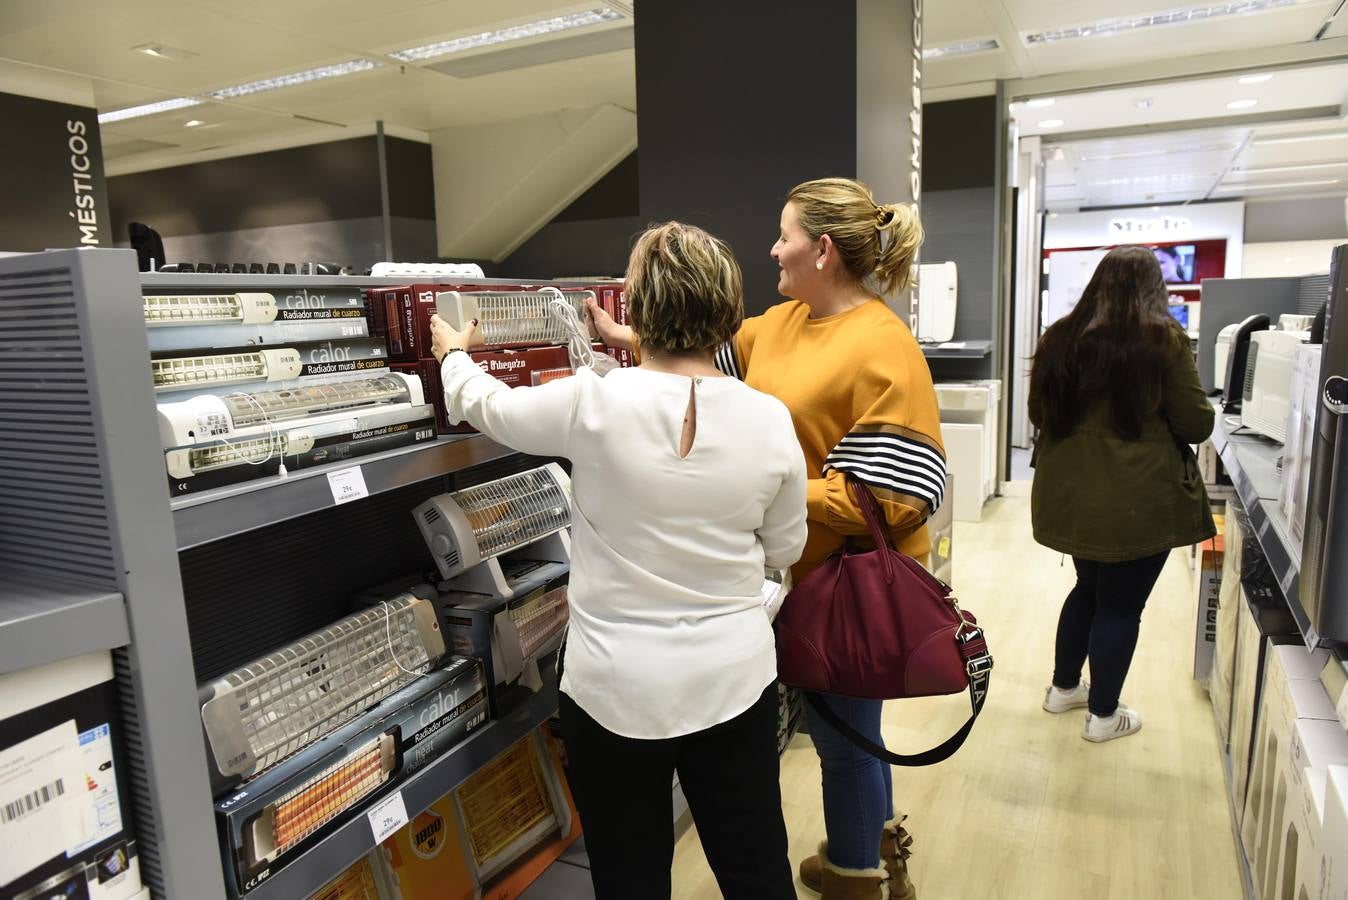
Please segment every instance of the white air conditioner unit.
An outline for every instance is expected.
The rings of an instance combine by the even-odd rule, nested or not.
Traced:
[[[1307,340],[1308,333],[1266,330],[1252,333],[1241,410],[1241,425],[1281,443],[1285,441],[1290,405],[1293,363],[1297,348]]]
[[[434,605],[407,592],[335,623],[218,678],[201,689],[201,717],[207,740],[213,783],[219,788],[258,774],[344,724],[428,670],[445,654],[445,645]]]
[[[585,299],[596,299],[593,291],[546,289],[531,291],[440,292],[436,296],[436,310],[451,326],[461,330],[472,320],[478,320],[478,336],[488,348],[515,348],[543,345],[559,345],[568,343],[570,334],[564,324],[552,312],[551,305],[556,296],[564,297],[575,310],[580,321],[586,322]]]
[[[958,279],[956,262],[947,261],[941,263],[920,265],[918,281],[918,340],[922,342],[948,342],[954,337],[957,306]]]
[[[396,406],[422,405],[424,401],[422,382],[416,374],[396,373],[311,385],[296,388],[217,395],[200,395],[182,401],[157,404],[161,441],[165,449],[225,440],[242,440],[272,435],[279,424],[303,420],[305,425],[316,426],[335,418],[349,418],[353,410],[384,410]]]
[[[509,598],[519,589],[519,580],[510,577],[501,564],[501,556],[528,546],[531,558],[559,563],[564,571],[570,560],[570,540],[566,529],[571,523],[570,478],[554,463],[424,501],[412,513],[440,572],[449,589]]]

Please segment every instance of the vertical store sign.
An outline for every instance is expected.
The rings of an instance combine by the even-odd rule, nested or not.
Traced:
[[[97,111],[91,108],[0,93],[0,120],[7,122],[9,139],[0,142],[0,196],[5,197],[6,215],[0,218],[0,251],[38,251],[49,248],[113,246]]]
[[[922,137],[922,96],[923,0],[856,0],[857,22],[856,108],[857,112],[857,177],[872,188],[879,203],[910,203],[918,207],[921,199]],[[915,329],[916,292],[910,289],[905,295],[886,297],[887,303]]]

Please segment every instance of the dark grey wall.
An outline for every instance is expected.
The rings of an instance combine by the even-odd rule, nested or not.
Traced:
[[[1343,196],[1289,200],[1248,202],[1245,208],[1245,228],[1244,239],[1246,243],[1309,240],[1328,240],[1348,237],[1348,201]]]
[[[856,4],[785,0],[767,9],[759,4],[726,3],[721,0],[685,0],[679,3],[645,3],[635,23],[641,217],[652,220],[680,219],[704,227],[731,244],[744,272],[746,311],[754,315],[777,302],[777,268],[769,255],[786,191],[801,181],[830,175],[855,176],[857,160],[856,59]]]
[[[31,252],[52,248],[113,245],[99,129],[95,109],[0,93],[0,121],[5,122],[6,134],[0,141],[0,251]]]
[[[116,239],[126,242],[128,221],[140,221],[152,227],[162,235],[168,262],[279,262],[328,261],[363,269],[390,256],[384,240],[377,138],[369,136],[119,176],[109,179],[109,194]],[[386,137],[393,256],[404,261],[436,261],[433,184],[429,145]]]
[[[1301,279],[1294,277],[1281,278],[1205,279],[1201,285],[1202,311],[1197,364],[1201,381],[1205,390],[1211,392],[1214,386],[1215,341],[1220,330],[1227,325],[1240,322],[1250,315],[1261,313],[1268,315],[1275,326],[1279,314],[1297,312]]]
[[[957,315],[953,340],[991,340],[994,331],[993,272],[993,247],[996,231],[994,189],[988,186],[953,190],[925,190],[922,215],[926,238],[922,251],[922,262],[930,264],[950,260],[956,262],[958,270]]]

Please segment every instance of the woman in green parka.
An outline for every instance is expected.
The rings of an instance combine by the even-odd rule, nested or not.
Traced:
[[[1140,246],[1112,249],[1099,265],[1074,310],[1044,333],[1034,358],[1029,399],[1031,421],[1041,430],[1035,451],[1031,517],[1037,542],[1073,557],[1078,581],[1063,604],[1057,631],[1054,675],[1042,706],[1052,714],[1087,707],[1082,737],[1096,743],[1132,734],[1141,728],[1141,716],[1118,701],[1137,643],[1141,612],[1172,548],[1203,541],[1215,533],[1209,504],[1190,444],[1206,440],[1213,428],[1214,410],[1201,388],[1187,336],[1168,312],[1168,292],[1153,252]],[[1088,658],[1092,681],[1089,686],[1080,676]]]

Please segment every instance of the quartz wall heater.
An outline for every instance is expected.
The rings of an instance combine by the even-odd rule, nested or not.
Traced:
[[[427,500],[412,512],[448,589],[466,591],[495,597],[514,598],[522,582],[508,571],[523,560],[552,563],[564,572],[570,562],[570,541],[566,530],[571,520],[570,479],[556,463],[551,464]]]
[[[170,478],[180,482],[203,474],[246,465],[255,467],[283,462],[290,468],[303,468],[434,439],[434,408],[428,404],[403,404],[399,403],[352,409],[306,420],[261,426],[240,438],[174,448],[165,451],[166,467]]]
[[[359,814],[357,807],[430,765],[490,719],[480,662],[460,657],[410,683],[358,717],[249,782],[242,789],[216,801],[215,808],[234,896],[243,895],[301,856],[300,850],[326,831]]]
[[[274,295],[268,293],[233,293],[221,294],[142,296],[145,324],[150,327],[213,324],[266,324],[276,321],[278,308]]]
[[[165,449],[222,440],[264,437],[272,432],[277,424],[302,420],[315,425],[326,417],[347,415],[353,409],[376,409],[399,405],[420,405],[424,403],[422,383],[415,375],[395,372],[371,378],[361,378],[282,389],[219,395],[201,395],[182,401],[157,404],[161,439]]]
[[[581,322],[586,322],[585,299],[596,299],[595,292],[588,290],[559,290],[554,287],[537,290],[517,291],[449,291],[436,293],[436,308],[439,315],[456,328],[463,329],[471,320],[478,320],[478,334],[487,348],[514,348],[543,345],[567,344],[569,336],[567,329],[551,310],[552,301],[560,295],[572,306]]]
[[[280,382],[300,377],[303,363],[300,352],[293,348],[283,347],[273,349],[157,359],[151,361],[155,391],[171,391],[252,382]]]
[[[410,594],[402,594],[348,617],[250,663],[204,686],[200,692],[202,721],[209,750],[213,785],[222,788],[256,775],[363,712],[394,691],[431,669],[446,652],[434,605]]]

